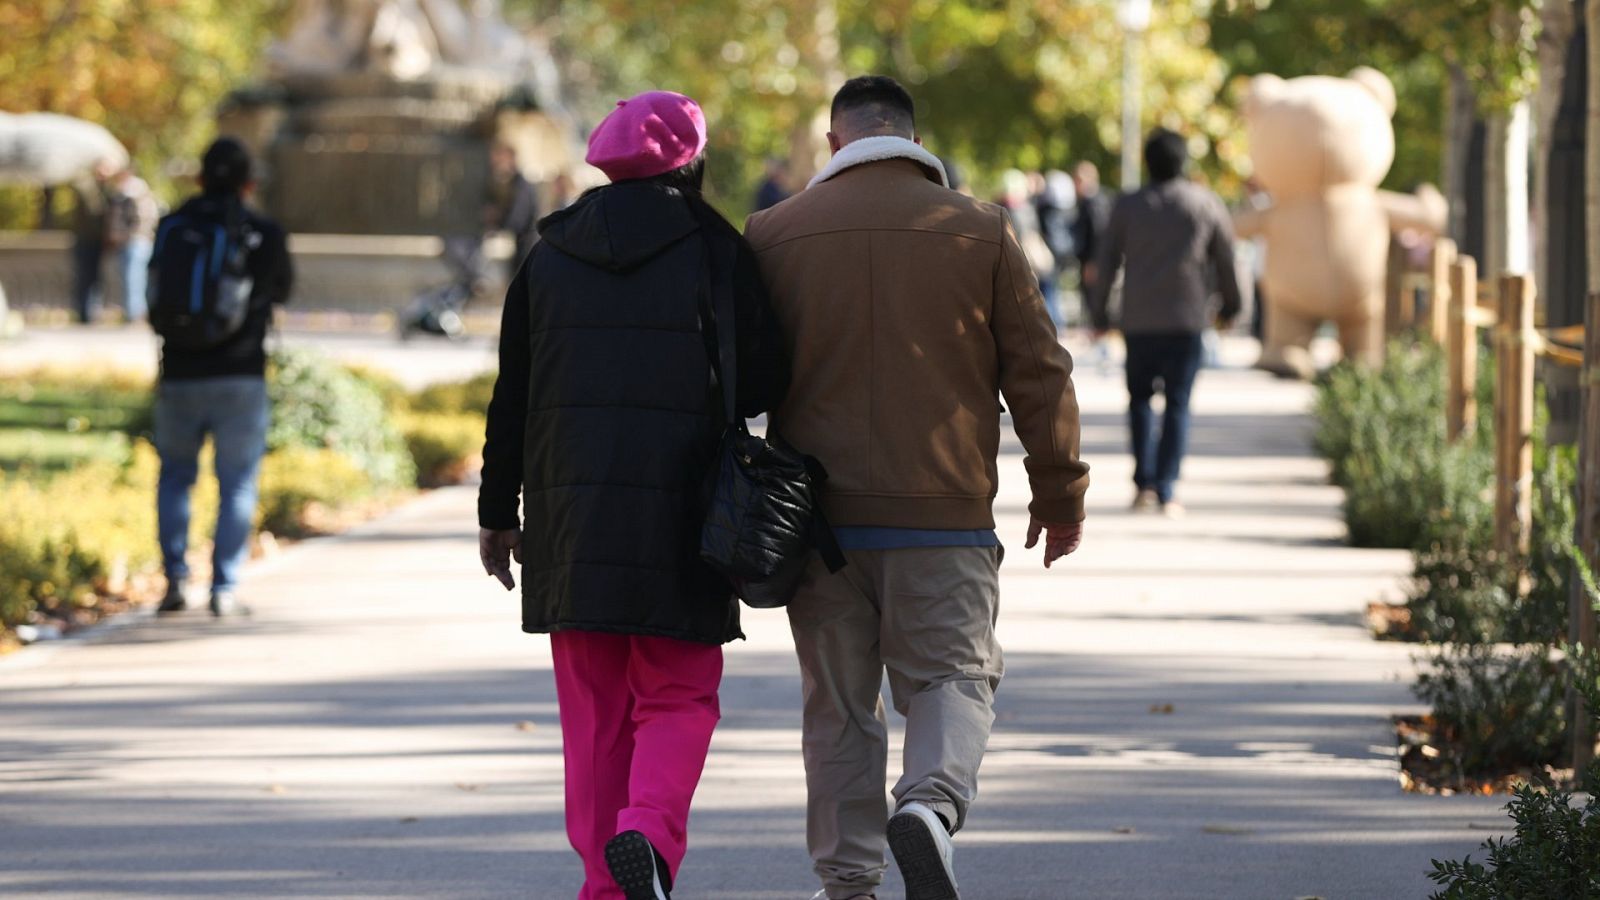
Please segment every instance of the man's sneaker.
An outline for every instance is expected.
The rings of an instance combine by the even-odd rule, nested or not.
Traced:
[[[234,591],[230,590],[217,590],[212,593],[209,606],[211,614],[216,618],[246,616],[250,615],[250,610],[239,602]]]
[[[1138,492],[1132,504],[1132,511],[1138,513],[1155,512],[1162,506],[1156,491],[1149,489],[1145,489]]]
[[[888,843],[905,883],[907,900],[959,900],[952,864],[953,849],[948,831],[943,821],[932,809],[919,802],[910,802],[901,807],[889,820],[887,828]]]
[[[169,581],[166,592],[156,611],[158,615],[167,615],[179,613],[187,609],[188,605],[186,588],[182,582]]]
[[[605,848],[605,857],[610,872],[628,900],[670,900],[671,877],[666,865],[649,841],[641,832],[629,830],[618,834],[608,842]]]

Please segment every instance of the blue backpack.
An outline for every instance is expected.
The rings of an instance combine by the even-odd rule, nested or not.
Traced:
[[[160,222],[151,258],[147,291],[150,322],[168,347],[183,350],[204,350],[218,346],[240,332],[248,315],[253,283],[247,268],[248,253],[261,238],[244,227],[237,209],[231,209],[226,222],[177,211]]]

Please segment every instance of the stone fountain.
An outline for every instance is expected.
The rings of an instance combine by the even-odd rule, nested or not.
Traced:
[[[515,147],[525,176],[539,184],[579,163],[575,130],[560,103],[554,68],[547,51],[503,21],[499,0],[299,0],[285,37],[270,49],[267,80],[232,95],[219,113],[218,131],[244,139],[263,163],[259,202],[292,232],[301,234],[440,235],[474,232],[480,228],[490,142],[503,141]]]

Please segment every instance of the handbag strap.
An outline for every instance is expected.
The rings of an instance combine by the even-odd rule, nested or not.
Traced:
[[[702,327],[709,362],[720,388],[727,425],[745,430],[744,419],[737,412],[737,338],[732,290],[733,259],[728,251],[736,249],[732,242],[714,240],[714,231],[718,223],[706,208],[703,200],[686,197],[689,208],[700,225],[703,250],[700,288],[698,294]],[[719,279],[718,273],[726,273],[728,277]]]

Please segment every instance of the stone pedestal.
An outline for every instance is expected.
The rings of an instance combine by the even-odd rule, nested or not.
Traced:
[[[534,182],[546,181],[577,163],[571,129],[561,119],[538,108],[524,91],[484,72],[445,70],[414,81],[401,81],[373,71],[287,79],[269,88],[234,94],[219,115],[219,133],[237,136],[251,147],[263,165],[259,203],[292,232],[391,235],[442,235],[481,231],[488,176],[488,148],[496,139],[515,146],[523,173]]]

